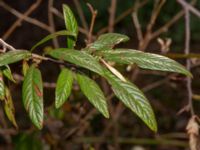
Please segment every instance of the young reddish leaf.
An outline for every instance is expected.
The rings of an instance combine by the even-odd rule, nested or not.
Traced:
[[[29,66],[26,60],[23,60],[22,68],[22,72],[24,76],[26,75],[27,71],[29,68]]]

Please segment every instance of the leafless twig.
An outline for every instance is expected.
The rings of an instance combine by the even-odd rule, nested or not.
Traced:
[[[54,0],[49,0],[48,5],[48,17],[49,25],[51,30],[50,31],[51,33],[55,33],[55,27],[53,15],[52,9],[53,7]],[[56,49],[57,47],[58,49],[59,45],[57,38],[53,38],[53,43]]]
[[[89,30],[87,22],[84,14],[81,6],[79,0],[73,0],[73,1],[75,5],[80,18],[82,24],[84,29],[88,31]]]
[[[3,36],[2,38],[5,40],[11,35],[16,28],[20,25],[22,21],[26,19],[34,10],[38,7],[42,0],[38,0],[33,4],[29,7],[29,8],[24,14],[24,15],[17,19],[19,20],[15,21],[15,22],[6,32]],[[2,1],[0,3],[1,4],[4,2]],[[30,19],[29,20],[30,22]]]
[[[87,5],[89,8],[92,15],[92,17],[89,31],[88,36],[87,44],[90,44],[92,41],[92,34],[94,26],[95,21],[97,14],[97,10],[94,10],[94,9],[91,4],[87,3]]]
[[[109,13],[110,13],[109,19],[108,32],[113,32],[114,28],[115,15],[116,11],[117,0],[111,0],[111,5],[109,9]]]
[[[190,15],[189,10],[187,6],[188,5],[183,5],[183,3],[180,3],[183,7],[185,12],[185,54],[189,54],[190,52],[190,35],[191,37],[190,28]],[[193,117],[194,113],[194,110],[192,102],[192,88],[191,86],[192,82],[190,77],[187,77],[187,86],[188,100],[188,104],[190,111],[190,112]],[[190,59],[187,59],[186,62],[186,67],[190,72],[191,68],[191,64]],[[177,1],[179,2],[179,0]]]

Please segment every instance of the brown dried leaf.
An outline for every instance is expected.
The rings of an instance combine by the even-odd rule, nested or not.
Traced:
[[[189,136],[189,141],[190,149],[193,150],[199,150],[199,141],[200,143],[199,138],[199,126],[196,120],[196,116],[192,116],[192,117],[189,121],[186,128],[187,132]]]

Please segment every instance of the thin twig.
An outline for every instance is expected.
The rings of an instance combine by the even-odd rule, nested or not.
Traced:
[[[181,1],[180,3],[179,0],[176,0],[183,6],[185,13],[185,51],[184,49],[185,54],[189,54],[190,52],[190,35],[191,37],[190,28],[190,15],[188,7],[188,5],[184,5]],[[190,77],[187,77],[187,86],[188,100],[188,104],[190,111],[190,112],[193,117],[194,113],[194,110],[192,102],[192,88],[191,86],[192,82]],[[191,64],[190,59],[187,59],[186,62],[186,66],[187,70],[189,70],[190,72],[191,68]]]
[[[152,10],[152,14],[149,22],[147,26],[145,35],[142,41],[139,42],[139,50],[140,50],[144,51],[148,45],[152,38],[152,31],[153,27],[155,24],[157,18],[166,0],[157,0],[159,1],[155,2],[153,12]]]
[[[188,11],[189,11],[195,15],[200,18],[200,11],[195,8],[190,4],[188,3],[183,0],[177,0],[177,2],[181,4],[183,7],[188,9]]]
[[[153,10],[150,21],[147,27],[147,32],[152,32],[152,29],[160,12],[161,10],[161,9],[166,1],[167,0],[157,0],[159,1],[155,2],[154,10]]]
[[[179,11],[170,21],[169,21],[161,27],[152,33],[151,38],[152,39],[156,38],[157,37],[161,34],[165,32],[173,25],[182,17],[184,16],[184,10]],[[191,5],[194,5],[196,2],[196,0],[193,0],[191,3]]]
[[[117,24],[130,14],[135,10],[135,6],[132,6],[132,7],[123,12],[122,14],[115,19],[114,25],[116,25]],[[104,27],[100,30],[98,31],[97,35],[100,35],[108,31],[108,26]],[[149,0],[143,0],[138,6],[138,8],[140,8],[144,6],[148,1]]]
[[[138,18],[138,7],[139,1],[136,1],[135,8],[135,10],[132,14],[132,19],[136,29],[137,36],[139,41],[142,41],[143,39],[143,35],[140,24]]]
[[[92,41],[92,34],[94,26],[95,21],[97,14],[97,10],[94,10],[94,9],[91,4],[87,3],[87,5],[89,8],[92,15],[91,24],[90,22],[90,27],[89,31],[88,36],[87,44],[90,44]]]
[[[85,16],[83,12],[83,9],[82,8],[79,0],[73,0],[73,1],[75,5],[79,16],[84,29],[88,31],[89,30],[87,22]]]
[[[14,15],[19,18],[24,18],[24,22],[25,21],[32,24],[37,26],[41,28],[42,29],[46,30],[46,31],[50,32],[50,27],[46,24],[42,22],[39,21],[39,20],[32,18],[28,16],[24,17],[24,14],[23,14],[11,7],[7,4],[2,1],[0,2],[0,6],[4,8],[6,10]]]
[[[49,0],[48,5],[48,19],[51,33],[55,33],[55,25],[53,15],[52,9],[53,7],[54,0]],[[57,38],[53,38],[53,44],[56,49],[57,47],[58,49],[59,45]]]
[[[114,28],[115,15],[116,11],[117,0],[111,0],[111,7],[109,8],[109,12],[110,14],[109,19],[108,32],[113,32]]]
[[[3,40],[0,38],[0,44],[2,45],[3,49],[2,53],[3,52],[6,52],[7,49],[11,50],[15,50],[15,48],[8,44]]]
[[[188,146],[187,142],[180,140],[171,139],[157,138],[159,139],[148,138],[144,139],[140,138],[127,138],[119,137],[118,140],[119,143],[124,144],[128,144],[145,145],[162,145],[173,146],[184,147],[188,147]],[[109,137],[110,138],[106,138],[102,139],[101,137],[78,137],[80,138],[76,138],[75,137],[74,142],[81,143],[100,143],[98,142],[105,143],[113,143],[113,139]]]
[[[6,32],[3,36],[2,38],[5,40],[13,33],[16,28],[20,25],[23,20],[27,18],[27,16],[29,16],[40,4],[42,0],[38,0],[33,4],[29,7],[29,8],[24,14],[22,17],[18,18],[18,20],[13,23],[13,24]],[[2,2],[1,3],[2,5]]]

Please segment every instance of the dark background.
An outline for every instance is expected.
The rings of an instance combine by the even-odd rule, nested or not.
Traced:
[[[109,107],[112,111],[110,119],[106,119],[101,115],[87,102],[85,97],[81,94],[76,84],[70,99],[61,109],[57,110],[54,107],[54,88],[45,88],[45,117],[44,128],[40,131],[36,130],[31,123],[23,107],[21,100],[21,83],[16,84],[10,83],[13,98],[16,111],[16,119],[20,130],[16,130],[5,117],[2,107],[0,113],[0,149],[13,149],[26,150],[53,149],[57,150],[64,149],[74,150],[83,149],[91,150],[96,149],[106,149],[113,150],[117,149],[130,150],[167,150],[171,149],[176,150],[188,149],[188,139],[185,128],[190,117],[190,113],[186,111],[180,114],[178,112],[187,105],[186,77],[176,74],[172,76],[168,73],[144,70],[140,70],[136,79],[132,80],[135,84],[143,90],[150,101],[155,112],[158,124],[158,133],[154,133],[147,128],[137,117],[114,97],[109,102]],[[17,49],[29,49],[36,43],[45,36],[49,34],[49,32],[23,20],[20,25],[4,40]],[[80,0],[81,7],[84,13],[88,25],[90,24],[91,14],[86,4],[88,1],[98,12],[93,33],[95,37],[101,29],[108,26],[109,14],[110,0]],[[184,54],[185,35],[184,16],[170,27],[167,32],[158,36],[163,39],[171,37],[172,43],[168,52]],[[130,40],[126,43],[119,45],[122,47],[137,49],[139,43],[134,25],[130,13],[114,26],[114,32],[125,34],[129,36]],[[152,31],[155,31],[166,23],[183,8],[174,0],[167,0],[162,8],[154,26]],[[190,53],[199,53],[200,29],[200,19],[191,14],[191,44]],[[138,17],[143,33],[145,33],[156,1],[150,0],[142,7],[138,11]],[[0,37],[4,36],[6,32],[18,18],[12,14],[0,5]],[[59,68],[56,64],[49,62],[44,62],[40,67],[45,82],[55,82],[59,73]],[[32,12],[29,16],[47,24],[48,24],[48,0],[43,0],[37,9]],[[6,4],[20,12],[23,13],[36,1],[30,0],[3,0]],[[196,67],[192,67],[192,72],[194,76],[192,84],[192,89],[194,94],[199,94],[200,83],[199,78],[200,72],[198,59],[193,58],[192,61]],[[83,27],[80,18],[73,0],[54,0],[54,6],[58,11],[62,12],[62,3],[68,4],[76,15],[79,25]],[[136,0],[117,0],[116,18],[135,4]],[[155,37],[148,45],[144,51],[161,54],[162,52],[159,44]],[[54,20],[56,31],[65,29],[64,20],[54,15]],[[85,34],[80,33],[77,44],[77,49],[84,47],[86,38]],[[21,62],[11,66],[13,73],[21,73],[22,66]],[[126,77],[132,78],[132,72],[127,72],[125,66],[116,66]],[[39,53],[49,46],[54,47],[53,42],[47,42],[36,51]],[[194,99],[195,114],[199,114],[200,103],[198,99]],[[66,43],[66,38],[58,38],[60,47],[64,47]],[[185,66],[185,59],[175,59]],[[200,9],[200,1],[196,1],[195,7]],[[108,87],[108,91],[103,91],[108,95],[112,93]],[[103,86],[103,81],[99,79],[99,84]],[[139,144],[140,148],[135,147]]]

